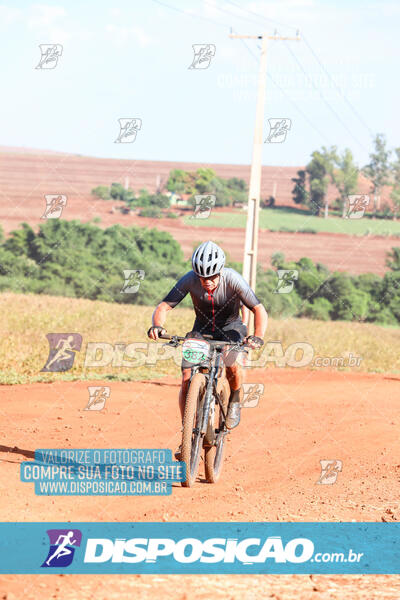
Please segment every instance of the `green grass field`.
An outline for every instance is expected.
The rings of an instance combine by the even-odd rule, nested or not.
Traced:
[[[260,209],[260,228],[275,231],[283,230],[296,232],[305,229],[312,229],[318,232],[325,232],[352,235],[400,235],[400,222],[387,219],[372,219],[368,218],[354,219],[346,219],[332,216],[327,219],[307,214],[297,209],[275,208],[277,209]],[[184,222],[190,226],[201,227],[236,228],[245,228],[247,211],[239,212],[214,212],[206,219],[197,219],[185,217]]]
[[[108,380],[140,380],[153,379],[167,375],[179,376],[181,368],[171,359],[158,361],[155,365],[149,361],[134,368],[113,366],[99,367],[84,367],[85,355],[88,342],[105,342],[114,346],[118,343],[147,342],[153,349],[149,352],[146,348],[139,353],[150,356],[160,342],[152,342],[145,337],[154,308],[50,296],[3,293],[0,297],[0,384],[26,383],[38,381],[109,379]],[[344,357],[349,353],[363,358],[359,370],[379,372],[400,372],[400,330],[395,328],[386,328],[374,325],[343,322],[324,322],[305,319],[271,320],[266,334],[266,341],[280,341],[284,350],[292,343],[305,341],[313,345],[315,356],[326,357]],[[40,373],[48,357],[47,333],[74,333],[80,333],[83,338],[81,351],[77,352],[73,369],[64,373]],[[192,310],[177,308],[170,313],[167,325],[169,333],[183,334],[191,329],[194,314]]]

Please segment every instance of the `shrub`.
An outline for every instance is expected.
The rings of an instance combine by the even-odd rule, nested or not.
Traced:
[[[281,252],[275,252],[271,257],[271,262],[272,266],[276,268],[280,268],[281,265],[284,264],[285,260],[285,255]]]
[[[305,227],[307,228],[302,228],[297,231],[297,233],[302,233],[306,234],[307,233],[312,234],[316,234],[318,233],[317,230],[309,227]]]
[[[160,208],[156,207],[146,207],[141,210],[138,214],[142,217],[155,218],[162,218],[162,213]]]
[[[109,186],[101,185],[93,189],[91,193],[99,198],[106,200],[110,200],[111,199]]]

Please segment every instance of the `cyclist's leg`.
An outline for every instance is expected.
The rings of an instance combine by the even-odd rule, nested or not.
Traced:
[[[226,375],[231,391],[229,401],[226,424],[229,429],[236,427],[240,421],[240,397],[243,379],[243,373],[241,365],[237,363],[238,352],[234,351],[228,351],[224,358],[226,370]],[[224,328],[224,336],[231,341],[238,342],[243,340],[247,334],[247,328],[241,321],[230,324]]]
[[[243,378],[243,373],[241,365],[237,361],[239,354],[237,351],[228,350],[224,355],[224,361],[226,369],[226,375],[232,392],[235,391],[240,390]],[[234,342],[241,342],[247,335],[247,328],[240,320],[227,325],[223,328],[224,336],[227,340]]]
[[[226,366],[226,375],[231,391],[232,392],[240,390],[243,382],[243,373],[242,366],[236,362],[235,363],[230,365],[231,366]]]

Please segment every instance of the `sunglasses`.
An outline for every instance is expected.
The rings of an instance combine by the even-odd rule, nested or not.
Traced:
[[[207,281],[215,281],[219,276],[219,274],[215,274],[215,275],[208,277],[201,277],[202,280]]]

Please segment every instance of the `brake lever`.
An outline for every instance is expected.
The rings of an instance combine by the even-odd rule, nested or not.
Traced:
[[[231,346],[231,350],[232,350],[240,352],[244,352],[244,353],[248,354],[248,350],[244,346],[237,344],[238,345]]]

